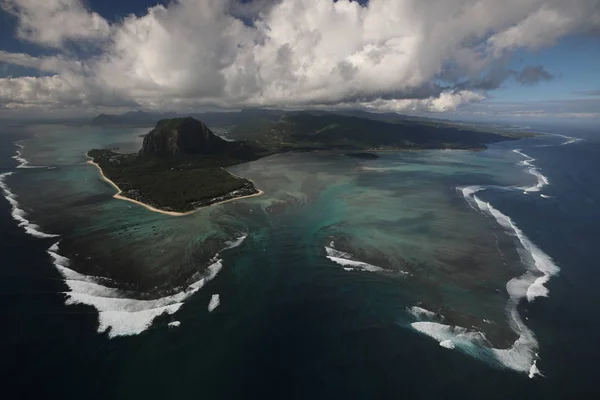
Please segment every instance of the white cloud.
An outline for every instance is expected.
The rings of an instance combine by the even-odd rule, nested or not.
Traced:
[[[584,32],[598,27],[598,19],[600,15],[598,1],[562,2],[555,1],[550,4],[544,4],[538,9],[516,24],[495,34],[489,38],[488,42],[496,55],[504,51],[519,48],[529,48],[536,49],[553,44],[559,38],[571,32]]]
[[[21,54],[0,52],[0,60],[57,74],[52,79],[40,78],[34,86],[30,78],[22,78],[22,84],[0,80],[0,93],[12,92],[13,104],[38,104],[35,89],[47,94],[56,89],[61,95],[43,97],[52,107],[105,105],[112,100],[119,106],[129,103],[148,108],[185,110],[203,106],[234,107],[258,106],[292,108],[353,107],[378,111],[453,111],[462,104],[484,100],[486,95],[468,88],[492,89],[512,74],[503,70],[512,50],[520,48],[540,48],[570,33],[585,33],[600,27],[600,0],[506,0],[373,0],[365,7],[348,0],[300,0],[260,1],[248,6],[229,0],[181,0],[151,8],[142,17],[130,16],[110,26],[102,17],[86,9],[79,0],[49,0],[37,9],[35,0],[0,0],[19,19],[18,37],[47,46],[59,47],[67,41],[95,41],[101,52],[76,63],[66,54],[41,59]],[[482,73],[494,70],[493,84],[482,85]],[[55,85],[60,80],[76,90],[62,90]],[[253,24],[246,24],[238,17],[252,18]],[[445,87],[438,86],[441,78]]]
[[[357,109],[374,112],[408,113],[431,112],[437,113],[454,111],[461,105],[481,101],[485,99],[484,95],[466,90],[455,92],[442,92],[439,96],[422,99],[377,99],[365,102],[340,103],[328,108]]]
[[[18,20],[17,37],[41,45],[51,47],[59,47],[69,40],[93,40],[105,38],[110,34],[110,28],[108,22],[97,13],[88,11],[79,0],[0,0],[0,6],[7,12],[14,15]]]
[[[24,53],[11,53],[0,50],[0,63],[4,63],[14,65],[35,69],[42,72],[59,73],[69,70],[82,70],[84,67],[81,62],[70,60],[61,55],[44,57],[33,57]]]

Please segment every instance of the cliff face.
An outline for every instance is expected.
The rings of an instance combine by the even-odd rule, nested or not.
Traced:
[[[163,120],[159,121],[154,129],[144,137],[143,146],[139,153],[141,155],[173,155],[196,154],[216,154],[228,150],[231,144],[215,135],[204,123],[193,118],[189,117],[187,118],[178,118]]]

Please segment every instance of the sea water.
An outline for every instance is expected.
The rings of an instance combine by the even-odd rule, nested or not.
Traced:
[[[24,395],[148,398],[197,395],[210,398],[435,397],[450,391],[475,398],[491,392],[508,396],[586,394],[592,386],[595,317],[591,306],[595,301],[594,238],[598,239],[597,177],[590,172],[598,161],[598,144],[588,136],[584,142],[565,130],[533,139],[500,143],[483,152],[455,151],[385,152],[377,160],[358,160],[335,153],[281,154],[231,168],[232,172],[253,179],[266,195],[210,207],[186,217],[168,217],[111,197],[115,190],[101,180],[84,155],[91,148],[114,148],[130,153],[139,147],[143,130],[56,126],[36,126],[11,130],[2,135],[2,221],[6,262],[2,275],[3,312],[10,328],[3,333],[6,372],[13,382],[36,381],[36,385],[18,385]]]

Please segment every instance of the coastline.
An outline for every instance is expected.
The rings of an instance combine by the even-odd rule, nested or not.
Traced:
[[[86,153],[86,157],[90,159],[86,163],[96,166],[103,180],[107,182],[118,191],[113,196],[113,198],[130,202],[142,206],[150,211],[176,217],[180,217],[193,214],[203,208],[225,203],[237,200],[259,196],[265,194],[262,190],[255,188],[258,192],[251,195],[243,196],[229,199],[210,204],[210,205],[197,208],[193,210],[181,213],[182,212],[168,211],[162,210],[142,202],[121,195],[122,191],[115,182],[109,179],[104,173],[101,167]],[[232,175],[238,177],[238,176],[224,169],[226,171]]]

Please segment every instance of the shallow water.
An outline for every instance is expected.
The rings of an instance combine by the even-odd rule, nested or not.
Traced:
[[[34,267],[53,280],[43,291],[57,300],[54,306],[65,328],[84,335],[85,360],[96,363],[94,373],[123,383],[101,393],[142,396],[168,392],[167,378],[176,380],[174,393],[186,394],[194,381],[186,367],[199,373],[209,393],[221,397],[250,390],[253,396],[276,393],[299,398],[312,391],[334,395],[336,385],[342,384],[359,397],[372,398],[373,387],[380,387],[386,397],[401,391],[390,379],[395,369],[424,380],[428,371],[446,371],[458,385],[457,375],[449,372],[456,363],[483,376],[520,381],[540,370],[552,376],[552,355],[545,357],[545,331],[528,319],[538,297],[554,292],[547,280],[568,260],[553,261],[552,247],[535,241],[527,213],[535,213],[562,194],[545,166],[538,167],[537,152],[584,145],[580,143],[558,146],[570,139],[551,137],[503,143],[483,152],[439,151],[381,153],[379,159],[365,161],[325,152],[277,155],[231,168],[234,173],[253,179],[266,195],[206,208],[190,216],[175,218],[151,212],[140,206],[111,198],[115,190],[100,179],[83,154],[91,148],[100,147],[134,151],[140,145],[140,131],[73,127],[46,126],[29,128],[36,136],[19,141],[21,157],[33,165],[47,168],[16,169],[8,162],[4,183],[27,217],[42,233],[60,235],[32,245],[56,254],[44,253]],[[178,365],[144,390],[134,391],[143,372],[169,361]],[[234,389],[218,386],[232,372],[240,382]],[[70,345],[60,342],[40,346],[44,352],[65,350]],[[103,369],[125,358],[129,367],[110,372]],[[97,346],[114,348],[114,358],[99,354]],[[302,373],[309,377],[307,387],[298,387]],[[420,367],[408,360],[418,353]],[[470,196],[462,189],[476,185]],[[74,367],[66,360],[62,360],[67,371]]]

